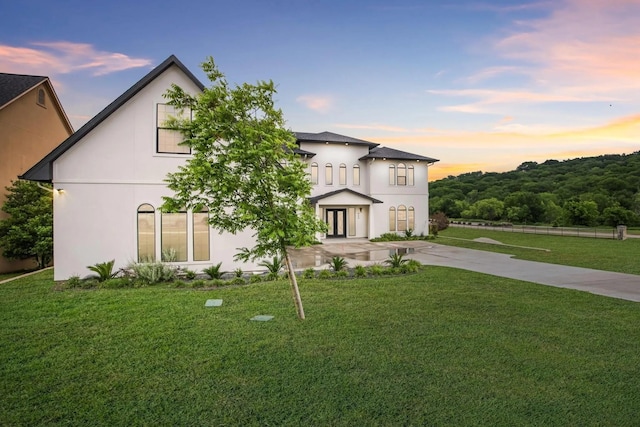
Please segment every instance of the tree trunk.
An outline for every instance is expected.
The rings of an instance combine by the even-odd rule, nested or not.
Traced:
[[[296,307],[297,313],[299,319],[304,320],[305,316],[304,310],[301,299],[297,282],[297,278],[290,258],[286,246],[283,250],[287,267],[290,283],[294,301]]]

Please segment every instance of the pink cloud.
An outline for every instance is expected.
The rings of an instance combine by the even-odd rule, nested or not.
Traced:
[[[303,95],[296,98],[296,102],[303,104],[307,108],[317,112],[324,113],[329,112],[333,105],[333,99],[331,96],[321,95]]]
[[[6,72],[26,74],[37,74],[48,75],[65,74],[78,71],[89,70],[96,76],[133,68],[151,66],[152,60],[143,58],[133,58],[123,54],[96,50],[94,46],[89,44],[61,41],[57,42],[35,42],[30,45],[34,47],[17,47],[0,44],[0,69]]]

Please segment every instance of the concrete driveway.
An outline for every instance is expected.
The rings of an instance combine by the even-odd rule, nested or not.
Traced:
[[[350,265],[368,265],[381,262],[388,258],[390,253],[396,251],[407,254],[407,258],[415,259],[426,265],[445,266],[546,285],[579,290],[616,298],[640,302],[640,275],[627,274],[514,259],[510,255],[441,245],[427,241],[379,242],[373,243],[363,239],[352,240],[343,239],[293,251],[293,260],[295,268],[324,267],[332,256],[341,256],[348,260]]]

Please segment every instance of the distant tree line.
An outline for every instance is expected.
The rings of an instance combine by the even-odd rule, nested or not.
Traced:
[[[471,172],[456,176],[452,176],[430,183],[430,213],[442,212],[450,218],[478,219],[492,221],[506,221],[514,223],[548,224],[562,226],[578,225],[589,226],[603,225],[616,226],[622,224],[631,226],[640,225],[640,151],[627,155],[607,155],[562,161],[548,160],[540,164],[531,161],[523,163],[515,170],[502,173]]]

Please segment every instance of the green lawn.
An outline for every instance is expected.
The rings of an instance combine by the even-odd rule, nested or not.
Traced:
[[[633,274],[640,274],[640,239],[632,238],[622,241],[615,240],[528,234],[452,227],[440,232],[436,242],[441,244],[511,254],[521,259],[582,267]],[[549,249],[549,252],[517,248],[470,241],[458,240],[463,239],[472,240],[480,237],[486,237],[511,245]],[[453,237],[458,239],[451,239],[446,237]]]
[[[179,290],[160,287],[119,290],[54,291],[51,271],[0,285],[0,425],[168,425],[289,425],[293,426],[502,425],[636,425],[640,416],[640,311],[637,303],[451,269],[430,267],[415,275],[339,281],[302,280],[300,285],[308,320],[297,320],[287,283],[283,281],[205,291]],[[222,308],[204,308],[208,298],[223,298]],[[275,315],[271,322],[248,321],[256,314]]]

